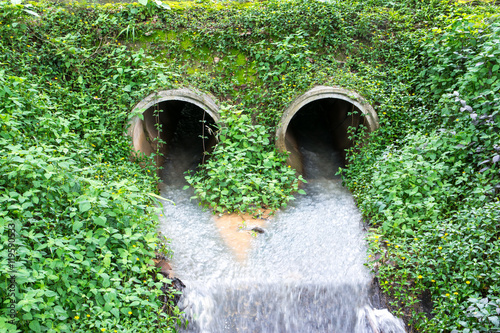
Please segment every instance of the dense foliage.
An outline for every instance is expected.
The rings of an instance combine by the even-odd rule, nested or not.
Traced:
[[[399,304],[411,309],[425,294],[429,294],[432,301],[432,312],[425,317],[414,306],[412,314],[416,327],[424,331],[481,332],[500,332],[500,261],[500,201],[500,78],[500,35],[499,14],[482,13],[478,8],[469,15],[459,12],[443,21],[441,26],[430,31],[422,39],[421,47],[413,51],[420,59],[414,63],[423,69],[412,86],[418,99],[410,110],[410,117],[418,118],[409,134],[398,138],[390,144],[373,136],[371,145],[365,146],[359,156],[351,156],[351,164],[345,172],[348,186],[355,191],[359,206],[374,228],[371,236],[371,252],[383,287]],[[383,136],[387,130],[383,128],[379,133]],[[363,155],[369,162],[363,161]]]
[[[149,332],[153,326],[166,332],[177,318],[163,313],[159,297],[164,280],[156,274],[152,261],[161,244],[156,232],[157,210],[151,197],[156,181],[153,170],[143,170],[135,163],[129,162],[130,150],[128,140],[123,133],[131,103],[148,92],[158,73],[146,68],[143,55],[114,44],[106,37],[97,38],[80,27],[77,22],[92,19],[81,12],[79,17],[63,8],[44,5],[37,7],[13,6],[2,2],[0,9],[0,176],[1,281],[2,311],[0,315],[0,330],[31,332],[87,332],[92,331]],[[15,321],[11,323],[10,303],[15,300]],[[115,26],[112,21],[103,21],[100,28]],[[9,258],[11,253],[16,254],[12,264]],[[41,17],[35,16],[25,9],[39,13]],[[15,299],[8,296],[13,287]],[[9,251],[10,241],[14,247],[14,252]]]
[[[210,159],[195,174],[187,176],[188,183],[194,187],[196,195],[203,203],[215,212],[220,213],[227,212],[240,212],[244,211],[255,212],[261,208],[269,208],[275,210],[286,205],[287,201],[294,199],[293,192],[305,194],[304,190],[298,188],[299,179],[305,181],[301,176],[297,178],[294,170],[286,166],[286,154],[277,152],[271,142],[269,133],[264,125],[251,125],[249,115],[242,115],[240,111],[225,108],[221,110],[223,127],[218,135],[218,144],[210,155]]]
[[[160,241],[155,235],[156,211],[151,196],[157,180],[154,171],[129,160],[130,147],[123,133],[132,107],[151,92],[189,85],[212,94],[220,101],[227,126],[220,132],[220,142],[202,171],[188,177],[199,195],[212,208],[224,210],[247,210],[257,203],[275,208],[290,199],[297,180],[270,143],[283,110],[294,98],[316,85],[340,86],[357,91],[376,108],[382,128],[351,152],[343,177],[372,228],[369,234],[371,260],[383,288],[394,299],[393,310],[403,315],[412,329],[433,332],[499,331],[499,174],[499,44],[498,6],[479,3],[463,4],[452,1],[381,1],[373,0],[334,2],[273,0],[259,3],[173,2],[168,6],[155,4],[59,5],[42,2],[19,6],[0,1],[0,227],[2,234],[1,327],[9,328],[9,279],[15,274],[16,326],[20,331],[127,331],[172,330],[177,317],[162,314],[158,297],[161,280],[149,264]],[[8,263],[9,226],[15,224],[16,263],[13,275]],[[431,309],[424,315],[418,305],[425,294],[430,296]]]

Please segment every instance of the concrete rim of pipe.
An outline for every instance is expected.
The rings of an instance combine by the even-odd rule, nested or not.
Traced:
[[[132,140],[132,145],[136,154],[143,153],[149,156],[155,151],[148,140],[149,136],[145,128],[145,123],[137,114],[142,114],[152,107],[163,102],[174,101],[178,101],[190,103],[200,108],[204,111],[216,122],[220,120],[219,108],[215,101],[215,99],[207,94],[192,89],[185,88],[165,90],[153,93],[148,96],[141,101],[132,109],[131,113],[136,114],[128,121],[127,134]],[[161,163],[158,158],[157,165]]]
[[[304,107],[310,103],[322,100],[339,100],[347,102],[351,104],[357,109],[361,111],[364,116],[363,121],[367,127],[369,132],[372,132],[379,128],[379,120],[377,114],[371,105],[360,95],[353,91],[338,87],[322,86],[316,86],[294,100],[283,113],[281,120],[276,131],[276,146],[279,151],[289,151],[290,154],[288,163],[298,171],[299,175],[303,173],[301,157],[293,137],[287,135],[288,128],[294,116]]]
[[[338,87],[320,86],[316,86],[294,100],[290,106],[286,109],[282,116],[276,132],[276,145],[279,151],[286,151],[285,139],[285,135],[289,124],[294,115],[302,109],[306,105],[314,101],[324,99],[338,99],[346,101],[352,104],[360,110],[365,116],[367,123],[368,130],[371,132],[379,128],[379,120],[377,114],[371,105],[368,104],[366,100],[357,93],[349,90]]]

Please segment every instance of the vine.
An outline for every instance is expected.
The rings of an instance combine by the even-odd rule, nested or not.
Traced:
[[[161,250],[156,233],[157,211],[152,193],[158,181],[152,158],[130,162],[131,148],[123,130],[133,105],[154,91],[192,86],[215,96],[223,107],[223,124],[218,134],[220,141],[198,171],[186,177],[205,206],[217,212],[253,210],[262,205],[275,210],[287,204],[299,188],[295,172],[285,164],[286,157],[273,149],[274,131],[283,111],[297,97],[317,85],[337,86],[356,91],[375,107],[382,128],[369,137],[353,133],[360,140],[348,155],[349,164],[342,172],[345,185],[352,190],[371,228],[368,236],[371,265],[398,314],[404,316],[410,330],[434,332],[496,331],[498,327],[499,274],[498,193],[499,92],[498,5],[490,2],[420,1],[272,1],[226,4],[213,1],[102,5],[0,2],[0,186],[0,229],[15,225],[16,275],[15,299],[2,303],[0,326],[15,331],[94,331],[147,332],[152,328],[174,332],[180,311],[163,314],[158,296],[164,282],[150,264],[156,250]],[[3,265],[0,292],[5,300],[13,272]],[[8,307],[15,301],[15,324],[9,324]],[[430,310],[419,306],[427,294],[431,300]],[[2,244],[9,242],[6,233],[2,233]],[[2,258],[9,257],[6,248],[2,248]]]

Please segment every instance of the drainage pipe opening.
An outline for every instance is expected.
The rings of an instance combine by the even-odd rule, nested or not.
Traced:
[[[345,166],[346,151],[355,144],[350,137],[353,132],[358,130],[362,124],[370,132],[378,128],[378,118],[373,108],[366,103],[362,97],[355,93],[344,89],[332,87],[316,87],[296,99],[288,109],[284,112],[280,125],[277,130],[277,147],[282,151],[290,152],[288,163],[300,173],[308,177],[304,165],[304,151],[311,153],[335,153],[339,155],[337,162],[338,166]]]
[[[160,92],[149,96],[138,104],[132,112],[142,114],[132,118],[129,124],[128,133],[132,138],[133,149],[138,153],[143,153],[147,155],[154,155],[157,168],[168,162],[176,161],[176,169],[185,168],[181,172],[191,169],[204,162],[207,153],[211,151],[215,143],[215,124],[219,119],[218,108],[211,97],[186,89],[180,89]]]

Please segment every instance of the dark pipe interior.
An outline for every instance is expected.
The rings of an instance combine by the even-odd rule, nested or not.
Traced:
[[[165,169],[163,178],[183,178],[182,175],[187,170],[195,169],[199,164],[204,162],[206,158],[206,153],[210,152],[215,144],[215,122],[212,117],[201,108],[194,104],[188,102],[172,100],[174,101],[164,101],[153,106],[144,113],[144,118],[145,128],[147,132],[154,150],[158,149],[165,155],[165,161],[164,165]]]
[[[349,102],[338,99],[328,98],[316,100],[302,107],[294,116],[290,122],[287,129],[287,134],[291,137],[298,147],[303,159],[307,158],[305,152],[316,154],[337,154],[338,166],[345,166],[346,150],[352,147],[353,143],[350,137],[349,127],[354,127],[356,130],[363,121],[360,110]],[[309,161],[303,160],[305,168],[304,175],[309,178],[311,177],[307,163]]]

